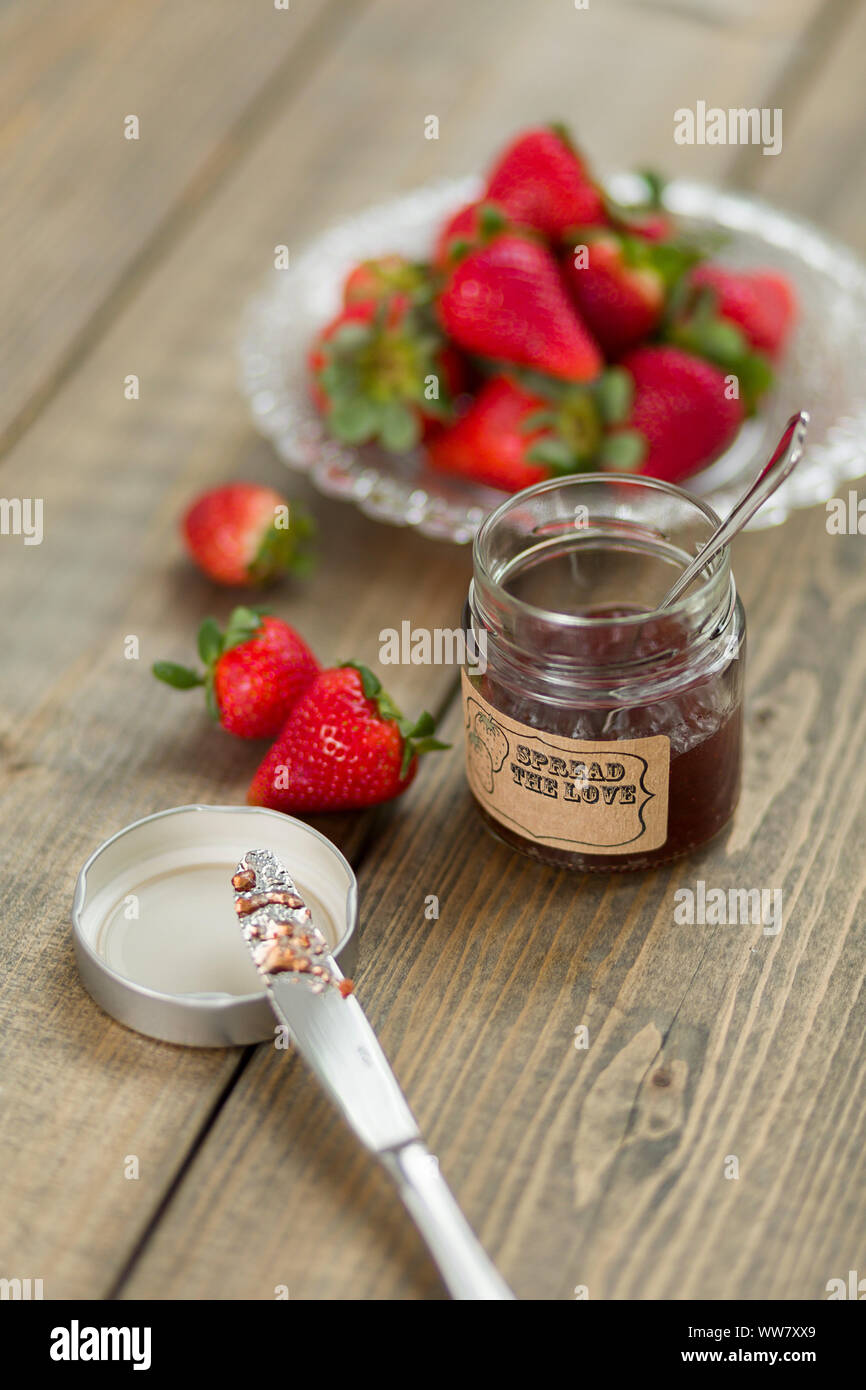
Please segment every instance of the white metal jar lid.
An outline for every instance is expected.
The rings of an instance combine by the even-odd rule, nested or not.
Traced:
[[[356,954],[357,883],[349,862],[325,836],[297,819],[260,807],[190,805],[172,808],[135,822],[108,839],[90,856],[78,876],[72,910],[73,937],[81,980],[95,1001],[121,1023],[160,1040],[195,1046],[232,1046],[273,1039],[275,1022],[263,987],[237,925],[230,879],[238,861],[251,849],[268,849],[280,858],[291,873],[345,973],[352,973]]]

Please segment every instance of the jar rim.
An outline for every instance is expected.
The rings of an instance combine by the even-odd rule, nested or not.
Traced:
[[[499,598],[528,615],[563,626],[589,629],[613,625],[626,627],[645,623],[660,616],[670,617],[684,614],[710,593],[722,577],[725,597],[734,579],[728,578],[730,555],[729,545],[724,546],[709,563],[707,573],[702,572],[676,602],[665,608],[648,609],[629,614],[589,617],[538,606],[511,594],[492,572],[481,550],[495,526],[513,508],[525,505],[526,501],[557,489],[585,484],[623,484],[669,495],[689,505],[706,519],[712,533],[722,520],[710,505],[690,492],[664,480],[631,473],[597,472],[566,475],[544,480],[509,496],[485,518],[475,535],[473,546],[474,577],[495,590]]]

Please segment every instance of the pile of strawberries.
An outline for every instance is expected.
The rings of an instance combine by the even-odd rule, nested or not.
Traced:
[[[658,180],[646,175],[647,199],[643,206],[624,208],[605,195],[563,128],[529,129],[511,144],[492,168],[483,198],[457,211],[438,232],[431,263],[415,263],[395,254],[361,263],[346,278],[341,312],[318,334],[309,355],[313,397],[334,437],[356,446],[376,442],[392,453],[406,454],[423,442],[433,468],[511,492],[556,475],[592,470],[633,471],[674,482],[687,477],[722,453],[767,389],[797,314],[793,287],[776,271],[734,271],[706,261],[662,207]]]

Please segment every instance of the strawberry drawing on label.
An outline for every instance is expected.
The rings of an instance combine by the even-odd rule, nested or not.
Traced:
[[[474,766],[475,777],[485,792],[492,793],[494,785],[494,770],[490,751],[476,731],[470,728],[467,732],[467,747],[468,755]]]
[[[494,774],[502,769],[509,752],[509,743],[504,731],[497,721],[483,710],[479,708],[474,714],[472,721],[472,730],[489,752]]]

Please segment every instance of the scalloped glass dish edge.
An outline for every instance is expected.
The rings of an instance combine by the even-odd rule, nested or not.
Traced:
[[[501,492],[436,475],[428,466],[421,451],[399,459],[369,445],[356,450],[329,437],[309,396],[306,362],[309,343],[316,329],[338,311],[342,280],[356,260],[394,250],[418,258],[428,254],[435,227],[453,210],[478,195],[481,181],[473,177],[439,182],[371,207],[337,224],[317,237],[287,270],[272,271],[261,291],[248,302],[243,316],[240,345],[240,383],[256,427],[290,468],[307,473],[322,494],[353,501],[368,517],[415,528],[427,535],[460,543],[470,542],[483,517],[503,499]],[[808,408],[813,416],[806,452],[796,472],[752,522],[752,528],[781,524],[792,510],[825,502],[839,485],[866,473],[866,266],[849,250],[810,225],[752,197],[689,181],[674,181],[666,189],[666,204],[688,226],[722,231],[728,239],[718,258],[735,265],[775,266],[793,277],[800,300],[801,316],[773,390],[756,418],[746,423],[729,451],[684,485],[724,515],[772,447],[787,417],[796,409]],[[624,202],[635,196],[634,178],[623,174],[609,181],[611,191]]]

